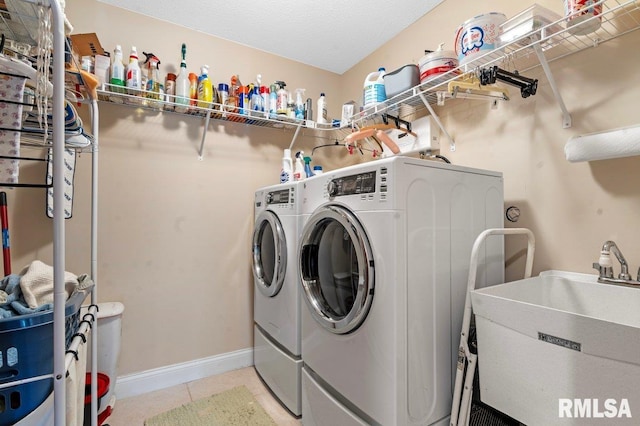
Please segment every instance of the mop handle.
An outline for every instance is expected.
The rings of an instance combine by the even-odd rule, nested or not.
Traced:
[[[10,254],[9,235],[8,222],[7,201],[6,192],[2,191],[4,192],[0,192],[0,215],[2,234],[3,260],[4,272],[5,276],[11,274],[11,261]]]

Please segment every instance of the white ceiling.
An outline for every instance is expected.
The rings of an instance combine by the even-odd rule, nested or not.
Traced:
[[[250,0],[183,0],[178,2],[174,0],[98,0],[98,1],[179,25],[339,74],[346,71],[424,15],[443,0],[275,0],[270,1]]]

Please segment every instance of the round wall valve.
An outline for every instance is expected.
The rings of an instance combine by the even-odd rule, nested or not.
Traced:
[[[511,206],[507,208],[505,213],[506,219],[510,221],[511,222],[516,222],[519,220],[520,214],[520,209],[515,206]]]

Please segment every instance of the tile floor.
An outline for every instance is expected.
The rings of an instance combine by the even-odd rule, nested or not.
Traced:
[[[164,389],[133,397],[117,400],[112,414],[105,422],[111,426],[143,426],[145,419],[194,400],[200,399],[232,388],[244,384],[252,393],[257,400],[278,425],[285,426],[301,425],[300,420],[295,418],[282,407],[259,378],[253,367],[247,367],[241,369]]]

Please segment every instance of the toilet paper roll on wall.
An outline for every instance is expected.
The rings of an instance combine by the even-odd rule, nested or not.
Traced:
[[[575,136],[569,139],[565,146],[565,153],[566,159],[570,162],[577,162],[610,159],[640,155],[640,125],[633,126],[580,136]]]

